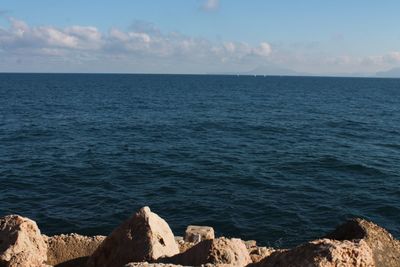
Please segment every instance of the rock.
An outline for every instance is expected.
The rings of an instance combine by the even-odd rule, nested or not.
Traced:
[[[158,263],[153,263],[143,262],[140,262],[136,263],[130,263],[125,265],[124,267],[184,267],[181,265],[168,264]]]
[[[266,247],[259,247],[257,246],[257,242],[254,240],[250,240],[248,241],[244,241],[246,247],[250,255],[250,257],[253,263],[255,263],[260,261],[265,258],[269,256],[274,252],[276,251],[275,249]]]
[[[249,254],[243,241],[238,239],[217,238],[219,239],[206,240],[202,241],[186,251],[182,253],[169,258],[162,259],[161,261],[167,263],[180,264],[186,266],[199,266],[203,264],[212,264],[228,266],[245,266],[251,262]]]
[[[124,267],[183,267],[185,266],[179,265],[169,264],[157,263],[139,262],[137,263],[130,263],[125,265]],[[218,267],[213,264],[205,264],[207,265],[201,265],[200,267]],[[221,266],[217,266],[219,267],[223,267]],[[188,267],[187,265],[186,267]]]
[[[334,231],[325,237],[328,238],[338,240],[353,240],[362,239],[367,243],[372,250],[373,258],[377,267],[400,267],[400,241],[393,238],[393,236],[384,229],[373,223],[362,219],[352,219],[340,226]]]
[[[181,236],[175,236],[174,238],[176,242],[182,241],[183,239],[183,237]]]
[[[195,245],[196,244],[184,241],[183,237],[177,236],[175,236],[175,241],[177,244],[179,248],[180,253],[181,253],[187,250]]]
[[[272,253],[278,251],[274,249],[266,247],[256,247],[254,248],[249,250],[249,252],[251,259],[253,263],[256,263],[271,255]],[[282,249],[281,251],[283,251]]]
[[[247,240],[249,241],[244,241],[246,248],[249,250],[257,247],[257,242],[254,240]]]
[[[38,264],[26,261],[25,258],[30,256],[24,255],[25,254],[23,251],[22,255],[20,255],[17,257],[10,259],[12,260],[6,263],[0,263],[0,266],[3,267],[53,267],[53,266],[45,264],[45,263]]]
[[[102,236],[97,236],[91,237],[83,236],[76,234],[70,234],[68,235],[58,235],[50,237],[45,237],[45,241],[48,247],[47,256],[47,264],[61,266],[65,267],[70,266],[72,267],[85,266],[89,255],[90,257],[106,237]]]
[[[325,239],[310,242],[299,246],[293,249],[284,251],[277,251],[273,253],[259,262],[251,265],[253,267],[300,267],[304,266],[311,267],[337,267],[341,266],[352,267],[379,267],[374,264],[374,262],[371,249],[365,241],[361,240],[352,242],[350,241],[341,241]]]
[[[180,253],[182,253],[186,251],[195,245],[194,243],[186,242],[184,240],[181,240],[177,241],[177,242],[179,249]]]
[[[174,235],[166,222],[156,214],[150,211],[149,207],[144,207],[112,232],[102,243],[89,259],[87,267],[119,267],[131,262],[136,262],[153,261],[161,257],[169,257],[179,253],[179,249],[174,239]]]
[[[185,251],[194,246],[194,243],[186,242],[183,238],[182,236],[175,236],[175,241],[179,248],[179,253],[185,252]]]
[[[9,215],[0,219],[0,264],[9,267],[32,267],[45,266],[44,263],[47,259],[47,247],[38,227],[34,221],[17,215]]]
[[[202,226],[195,226],[191,225],[189,226],[188,226],[185,232],[185,235],[184,240],[187,242],[194,243],[198,243],[203,240],[215,239],[215,235],[214,230],[212,227]]]

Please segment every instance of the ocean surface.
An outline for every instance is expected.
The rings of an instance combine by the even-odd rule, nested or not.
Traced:
[[[287,247],[320,237],[348,218],[363,217],[374,221],[400,238],[400,79],[377,79],[345,78],[159,75],[0,74],[0,216],[17,213],[35,219],[44,234],[76,232],[89,235],[106,234],[142,206],[146,205],[167,220],[176,235],[182,235],[186,226],[192,224],[213,226],[217,234],[255,240],[264,245]]]

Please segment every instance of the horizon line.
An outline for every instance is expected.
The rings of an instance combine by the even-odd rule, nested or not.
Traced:
[[[299,75],[287,74],[258,74],[224,73],[152,73],[130,72],[39,72],[23,71],[19,72],[11,71],[0,71],[0,74],[46,74],[50,75],[54,74],[75,75],[161,75],[192,76],[226,76],[249,77],[293,77],[316,78],[355,78],[378,79],[400,79],[400,77],[382,76],[383,77],[375,76],[351,76],[353,75],[346,76],[342,75],[316,74],[309,74],[305,75],[297,74]]]

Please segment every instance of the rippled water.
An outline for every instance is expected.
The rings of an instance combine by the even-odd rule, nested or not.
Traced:
[[[266,245],[289,246],[321,236],[348,217],[361,216],[379,223],[399,238],[400,231],[400,80],[388,79],[198,76],[146,75],[78,75],[0,74],[0,216],[11,213],[18,213],[36,220],[45,234],[76,232],[84,234],[106,234],[141,206],[148,205],[168,221],[176,235],[182,234],[187,224],[212,225],[220,235],[255,239]]]

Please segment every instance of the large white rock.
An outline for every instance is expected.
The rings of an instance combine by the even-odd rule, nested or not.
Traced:
[[[47,259],[47,247],[45,242],[36,223],[30,219],[15,215],[9,215],[0,219],[0,265],[4,265],[8,267],[35,267],[44,266],[44,264]]]
[[[112,232],[102,243],[89,259],[87,267],[119,267],[132,262],[153,261],[161,257],[168,257],[179,253],[179,248],[175,241],[174,236],[168,224],[156,214],[152,212],[149,207],[144,207]]]

